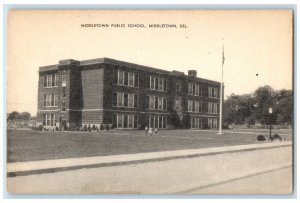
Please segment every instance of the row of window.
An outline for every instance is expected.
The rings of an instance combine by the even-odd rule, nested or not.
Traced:
[[[190,123],[190,127],[193,129],[199,129],[203,128],[202,118],[196,117],[191,117]],[[208,126],[210,129],[214,129],[218,128],[218,119],[216,118],[208,118],[207,121]]]
[[[196,117],[191,117],[190,123],[190,127],[193,128],[199,129],[197,128],[202,128],[202,118]]]
[[[167,98],[165,97],[160,97],[151,95],[147,95],[146,98],[146,107],[150,109],[166,110],[167,108]]]
[[[135,73],[124,71],[118,70],[114,70],[113,76],[114,78],[114,84],[125,86],[134,87],[139,87],[139,75]]]
[[[219,105],[220,104],[216,103],[209,102],[208,105],[208,113],[217,114],[219,111]]]
[[[199,113],[197,112],[202,112],[202,101],[200,101],[188,100],[188,112],[194,112]]]
[[[150,76],[146,78],[148,79],[147,80],[146,82],[147,86],[146,87],[152,90],[165,91],[167,91],[167,80],[165,78]]]
[[[44,94],[44,106],[47,107],[53,107],[58,106],[58,95],[56,94]]]
[[[192,83],[188,83],[188,95],[202,96],[202,86]]]
[[[113,103],[112,101],[113,106],[122,107],[137,108],[138,106],[138,96],[135,94],[126,93],[118,92],[114,92],[113,95]]]
[[[134,114],[113,114],[113,125],[117,127],[118,128],[138,128],[138,115]]]
[[[47,74],[45,75],[44,76],[44,87],[57,87],[59,83],[59,75],[57,74]],[[65,86],[66,82],[66,75],[64,74],[61,75],[62,79],[62,86]]]
[[[55,114],[43,114],[43,126],[55,126],[57,122],[57,118],[56,118]]]
[[[166,128],[167,124],[167,118],[166,116],[154,115],[149,115],[148,118],[148,124],[149,128],[155,128],[159,129]]]

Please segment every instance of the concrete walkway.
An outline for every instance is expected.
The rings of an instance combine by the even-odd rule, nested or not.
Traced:
[[[180,150],[172,151],[152,152],[148,153],[128,154],[105,156],[89,157],[77,158],[61,159],[49,160],[33,161],[23,162],[7,163],[7,173],[9,177],[28,175],[61,171],[74,170],[84,168],[88,168],[103,167],[119,165],[131,164],[174,159],[183,158],[188,158],[192,157],[213,155],[216,154],[231,153],[243,151],[248,151],[260,149],[264,149],[280,147],[291,146],[293,142],[280,142],[276,141],[271,143],[269,142],[247,145],[229,146],[208,148],[194,149]]]

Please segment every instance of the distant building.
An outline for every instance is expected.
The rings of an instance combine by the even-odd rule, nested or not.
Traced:
[[[47,128],[62,127],[81,127],[85,125],[94,125],[98,127],[102,124],[108,124],[116,128],[127,129],[145,128],[145,126],[156,128],[174,128],[179,127],[186,128],[199,129],[207,127],[212,128],[218,128],[219,108],[219,92],[220,84],[219,82],[198,78],[196,70],[189,70],[187,76],[183,72],[173,71],[171,72],[163,70],[106,58],[78,61],[71,59],[59,61],[57,65],[44,66],[39,68],[38,103],[38,113],[37,122]]]

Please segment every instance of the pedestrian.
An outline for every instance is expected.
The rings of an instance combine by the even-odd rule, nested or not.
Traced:
[[[149,135],[152,135],[153,131],[152,133],[152,128],[149,128]]]
[[[146,125],[145,130],[146,137],[148,134],[148,127]]]
[[[158,128],[155,128],[154,133],[156,135],[158,130],[156,129]]]

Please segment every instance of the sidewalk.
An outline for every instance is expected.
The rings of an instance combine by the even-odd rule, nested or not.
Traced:
[[[218,154],[230,153],[263,149],[292,146],[292,142],[276,142],[269,143],[263,143],[247,145],[230,146],[207,148],[196,149],[178,150],[174,151],[152,152],[148,153],[128,154],[105,156],[89,157],[79,158],[61,159],[51,160],[33,161],[23,162],[7,163],[7,173],[8,177],[22,176],[36,174],[57,172],[61,171],[74,170],[84,168],[89,168],[104,167],[148,162],[155,161],[160,161],[173,159],[186,158],[201,156],[206,156]]]

